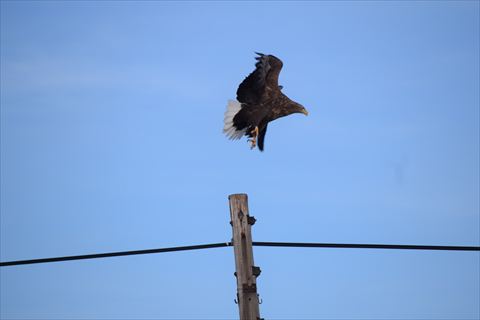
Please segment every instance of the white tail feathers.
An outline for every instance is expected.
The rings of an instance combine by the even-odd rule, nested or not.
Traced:
[[[223,131],[227,136],[230,140],[236,139],[240,139],[245,133],[247,128],[239,130],[234,126],[233,119],[237,113],[241,110],[241,103],[237,101],[233,100],[229,100],[227,106],[224,117],[224,127]]]

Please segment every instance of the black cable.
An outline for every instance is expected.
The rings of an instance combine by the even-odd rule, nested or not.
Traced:
[[[393,249],[428,250],[472,251],[480,251],[480,247],[476,246],[447,246],[425,245],[399,245],[377,244],[349,244],[327,243],[303,243],[281,242],[252,242],[253,246],[285,247],[330,248],[352,248],[375,249]],[[94,254],[37,259],[12,261],[4,262],[0,262],[0,267],[7,266],[65,261],[123,256],[145,254],[192,250],[233,246],[232,242],[219,243],[199,245],[176,247],[152,249],[129,251]]]
[[[194,250],[220,247],[231,246],[232,244],[228,242],[220,243],[186,246],[165,248],[151,249],[130,251],[116,252],[95,254],[81,255],[50,258],[37,259],[0,262],[0,267],[17,265],[32,264],[54,262],[75,260],[90,259],[134,255],[147,254],[168,252],[179,251]]]
[[[427,245],[400,245],[378,244],[348,244],[326,243],[301,243],[279,242],[252,242],[253,246],[285,247],[302,247],[337,248],[352,248],[375,249],[393,249],[428,250],[441,250],[464,251],[480,251],[480,247],[476,246],[449,246]]]

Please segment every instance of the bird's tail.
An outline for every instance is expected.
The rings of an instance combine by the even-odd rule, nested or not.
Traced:
[[[246,133],[246,128],[241,130],[235,127],[233,120],[235,116],[241,109],[241,103],[235,100],[229,100],[227,106],[224,117],[224,126],[223,131],[229,139],[233,140],[234,139],[239,139]]]

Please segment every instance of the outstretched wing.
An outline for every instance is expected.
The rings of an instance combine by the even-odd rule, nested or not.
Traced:
[[[283,65],[281,60],[272,55],[265,55],[257,52],[258,57],[256,57],[257,63],[255,64],[256,68],[239,86],[237,92],[237,100],[242,103],[253,104],[260,104],[265,99],[274,94],[278,94],[280,90],[278,83],[279,74]]]

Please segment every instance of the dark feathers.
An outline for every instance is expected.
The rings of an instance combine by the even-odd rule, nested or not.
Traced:
[[[262,152],[264,148],[264,141],[268,123],[278,118],[294,113],[301,113],[308,114],[305,108],[299,104],[291,100],[281,92],[282,87],[278,83],[278,78],[283,65],[282,61],[273,55],[265,55],[257,52],[255,69],[239,86],[237,92],[237,102],[230,101],[225,114],[225,121],[224,132],[231,138],[239,138],[243,135],[254,136],[253,130],[258,126],[258,137],[253,137],[258,139],[258,147]]]

